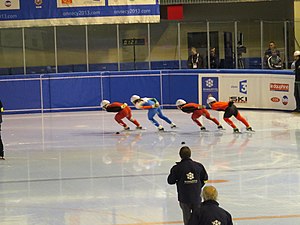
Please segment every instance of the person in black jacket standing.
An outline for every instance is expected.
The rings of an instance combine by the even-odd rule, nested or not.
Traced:
[[[294,54],[295,64],[294,62],[295,70],[295,77],[294,90],[294,94],[296,102],[296,109],[293,111],[298,112],[300,112],[300,51],[295,51]]]
[[[4,157],[4,148],[1,135],[1,131],[2,117],[2,112],[4,111],[3,106],[1,100],[0,101],[0,157],[1,157],[0,159],[2,160],[6,159]]]
[[[202,194],[204,201],[199,208],[194,211],[193,212],[188,224],[189,225],[233,225],[231,214],[219,206],[219,203],[216,201],[218,196],[218,193],[215,187],[211,186],[205,186],[203,189]]]
[[[177,184],[178,201],[183,213],[184,224],[187,225],[192,213],[196,208],[200,207],[201,201],[201,190],[204,185],[208,179],[208,175],[204,167],[201,163],[191,160],[191,151],[189,147],[184,146],[180,149],[179,154],[182,161],[178,162],[171,168],[170,173],[167,179],[168,184]]]
[[[195,47],[192,47],[191,50],[191,54],[188,58],[187,63],[187,67],[190,69],[200,69],[204,68],[204,64],[202,56],[200,54]]]

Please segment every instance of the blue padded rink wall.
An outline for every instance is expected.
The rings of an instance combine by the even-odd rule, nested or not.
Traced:
[[[123,225],[146,225],[183,224],[181,211],[178,205],[176,187],[167,184],[166,179],[170,169],[179,158],[178,152],[183,142],[191,148],[193,159],[202,162],[209,174],[209,183],[218,188],[220,205],[232,214],[235,225],[300,225],[300,128],[300,114],[292,113],[288,110],[256,110],[261,107],[243,107],[243,103],[236,104],[242,108],[240,112],[257,132],[253,133],[232,134],[232,129],[222,120],[223,112],[208,111],[217,118],[226,129],[220,132],[212,122],[204,118],[200,119],[209,132],[200,132],[198,127],[192,121],[189,114],[185,114],[174,107],[177,97],[198,103],[201,98],[199,88],[199,79],[209,71],[157,71],[121,73],[101,73],[23,76],[0,77],[0,96],[6,110],[2,127],[2,138],[4,142],[6,160],[0,162],[0,225],[106,225],[110,224]],[[132,94],[158,98],[162,104],[164,113],[178,125],[177,129],[171,129],[168,124],[163,123],[167,132],[159,132],[147,119],[146,110],[133,110],[134,116],[147,130],[134,130],[134,125],[126,121],[133,130],[116,134],[121,128],[114,120],[114,113],[108,113],[100,110],[99,101],[106,98],[112,101],[124,101],[128,103]],[[290,76],[292,71],[282,71],[278,73]],[[225,75],[231,71],[211,71]],[[243,125],[234,119],[237,126],[243,130]],[[259,71],[245,71],[255,75]],[[275,77],[277,72],[267,71]],[[220,86],[219,95],[224,90]],[[278,95],[282,94],[283,90],[279,90]],[[259,70],[260,74],[267,73]]]

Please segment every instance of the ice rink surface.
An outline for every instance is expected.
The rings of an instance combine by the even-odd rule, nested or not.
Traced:
[[[115,133],[123,129],[114,121],[114,114],[100,111],[12,115],[3,115],[2,138],[5,145],[6,160],[0,161],[0,225],[155,225],[182,224],[182,216],[177,199],[176,186],[167,184],[166,179],[170,169],[179,158],[178,152],[183,142],[192,149],[192,158],[205,166],[209,175],[209,182],[218,188],[220,205],[232,214],[235,225],[300,225],[300,114],[276,111],[240,110],[242,114],[257,132],[251,133],[233,134],[232,130],[222,119],[223,113],[210,111],[212,115],[218,118],[226,130],[218,132],[215,124],[202,117],[201,119],[209,132],[200,132],[198,127],[192,121],[189,115],[174,109],[163,112],[178,125],[177,129],[171,129],[168,124],[163,123],[166,131],[160,132],[147,120],[146,111],[133,111],[133,115],[147,129],[139,131],[134,129],[134,125],[126,121],[133,131]],[[238,127],[244,129],[243,125],[238,121],[234,120]]]

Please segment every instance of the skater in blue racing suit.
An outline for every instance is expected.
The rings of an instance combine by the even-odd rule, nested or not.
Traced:
[[[156,120],[154,118],[155,115],[159,115],[157,116],[162,119],[172,126],[171,127],[171,128],[175,128],[176,126],[176,124],[172,122],[169,118],[164,115],[157,99],[153,98],[145,98],[147,97],[141,98],[141,97],[137,95],[133,95],[131,98],[131,101],[137,109],[144,109],[148,110],[148,118],[159,130],[163,131],[164,129],[162,125]]]

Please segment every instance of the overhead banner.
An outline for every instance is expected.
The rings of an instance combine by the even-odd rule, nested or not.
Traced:
[[[43,26],[81,25],[90,24],[112,24],[135,23],[156,23],[160,21],[160,13],[158,0],[0,0],[0,28]]]

